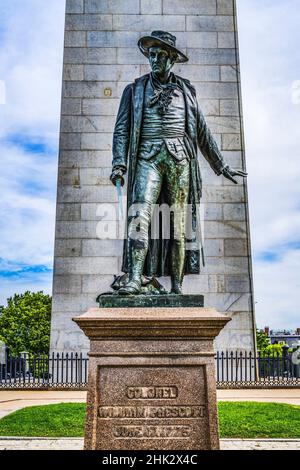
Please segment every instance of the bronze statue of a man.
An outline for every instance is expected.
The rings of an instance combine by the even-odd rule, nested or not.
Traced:
[[[119,288],[118,293],[122,295],[135,295],[141,292],[142,276],[157,277],[171,275],[172,294],[181,294],[184,274],[199,274],[200,270],[201,251],[199,246],[186,250],[186,238],[187,206],[192,207],[192,226],[196,229],[200,222],[196,207],[200,203],[201,193],[201,178],[197,155],[198,147],[216,174],[223,175],[236,184],[235,176],[247,177],[245,172],[231,169],[225,162],[198,106],[195,89],[188,80],[175,75],[171,71],[174,64],[187,62],[188,58],[176,47],[176,38],[168,32],[154,31],[151,35],[140,39],[138,45],[141,51],[149,60],[152,72],[139,78],[125,88],[121,101],[115,127],[113,139],[113,166],[111,180],[114,185],[124,185],[124,174],[128,174],[127,202],[128,208],[128,235],[124,245],[122,272],[128,273],[126,284]],[[174,238],[174,220],[170,240],[159,237],[152,239],[150,235],[150,228],[154,205],[163,203],[179,208],[180,215],[176,225],[177,236]],[[137,216],[141,222],[137,237],[135,220]],[[137,215],[129,208],[139,206]]]

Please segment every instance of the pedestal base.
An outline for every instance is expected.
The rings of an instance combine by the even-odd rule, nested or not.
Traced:
[[[181,295],[171,294],[149,295],[140,295],[122,296],[115,293],[110,294],[101,294],[97,299],[100,308],[116,308],[139,307],[143,308],[152,307],[164,307],[168,308],[181,307],[204,307],[204,295]]]
[[[219,449],[219,442],[213,340],[230,319],[212,309],[196,308],[126,308],[122,309],[92,309],[84,315],[74,319],[91,340],[87,417],[85,436],[85,449],[90,450],[204,450]]]

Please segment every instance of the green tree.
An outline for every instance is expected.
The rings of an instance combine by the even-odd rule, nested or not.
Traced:
[[[265,349],[266,354],[275,355],[273,356],[278,356],[282,357],[283,355],[283,349],[286,345],[286,343],[284,342],[280,342],[276,344],[271,344]]]
[[[269,347],[270,343],[270,339],[266,334],[264,331],[256,329],[257,344],[257,348],[259,352],[263,353]]]
[[[51,297],[41,292],[33,293],[28,291],[23,294],[16,294],[7,300],[7,307],[0,306],[0,338],[6,345],[9,349],[11,354],[16,355],[23,351],[31,353],[42,353],[47,354],[49,350],[50,340],[51,308]]]

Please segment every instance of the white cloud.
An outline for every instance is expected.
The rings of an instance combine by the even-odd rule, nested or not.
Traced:
[[[293,83],[300,79],[299,52],[300,33],[299,29],[300,15],[298,0],[263,0],[243,0],[238,3],[239,34],[246,147],[247,168],[249,173],[249,190],[250,220],[253,252],[256,256],[265,252],[282,253],[280,261],[273,263],[258,261],[261,257],[254,257],[254,282],[257,305],[257,321],[260,326],[268,323],[273,327],[284,327],[299,326],[298,300],[295,294],[299,286],[300,258],[298,251],[289,251],[289,245],[300,241],[300,161],[299,138],[300,105],[296,105],[292,93]]]
[[[1,106],[0,121],[0,155],[1,161],[0,184],[1,189],[0,210],[0,257],[7,261],[9,270],[14,268],[10,263],[23,263],[31,266],[44,265],[51,269],[53,263],[54,229],[57,163],[62,66],[65,2],[61,0],[52,0],[48,2],[33,0],[22,2],[18,0],[1,0],[0,53],[0,79],[5,85],[6,96],[5,105]],[[49,292],[51,288],[52,275],[48,273],[36,273],[32,272],[13,279],[1,277],[0,303],[15,292],[21,292],[27,289],[36,290],[43,289]],[[34,148],[30,143],[38,146]]]
[[[295,329],[300,327],[299,308],[299,301],[300,279],[299,273],[300,259],[300,250],[291,250],[276,262],[268,263],[257,262],[254,267],[255,283],[255,294],[257,315],[257,322],[260,328],[269,325],[274,329],[289,328]]]
[[[295,105],[300,105],[300,80],[295,80],[292,84],[291,95],[292,103]]]
[[[0,146],[0,152],[2,156],[2,171],[0,175],[1,198],[0,205],[1,216],[0,235],[0,257],[12,261],[18,261],[30,264],[43,264],[52,265],[53,250],[56,174],[57,160],[52,154],[48,157],[44,155],[31,155],[26,153],[21,149],[8,145]]]
[[[64,20],[64,0],[53,0],[46,2],[39,0],[32,0],[24,2],[17,0],[1,0],[1,9],[4,14],[4,30],[1,35],[0,66],[2,73],[0,77],[6,84],[6,105],[2,110],[0,118],[0,137],[8,134],[22,131],[28,135],[41,136],[52,144],[57,138],[59,119],[62,67]]]
[[[13,280],[9,278],[5,279],[1,278],[1,286],[0,305],[6,305],[6,300],[10,297],[17,293],[23,293],[27,290],[34,292],[42,291],[46,294],[52,294],[51,290],[52,282],[52,273],[41,274],[37,274],[31,273],[32,274],[25,275],[21,278]]]
[[[5,82],[1,80],[0,81],[0,105],[4,105],[6,101],[6,93]]]

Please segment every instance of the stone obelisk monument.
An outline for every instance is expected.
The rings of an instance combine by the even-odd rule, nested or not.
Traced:
[[[112,134],[121,96],[125,86],[149,71],[148,61],[137,48],[139,38],[156,30],[170,31],[177,39],[177,44],[189,58],[188,64],[175,64],[174,73],[190,80],[196,88],[199,105],[226,162],[232,167],[245,169],[236,12],[235,0],[66,0],[66,11],[64,67],[59,165],[51,343],[52,351],[65,351],[88,352],[90,342],[72,320],[97,304],[96,299],[99,293],[109,290],[113,277],[121,271],[123,243],[117,233],[108,239],[99,236],[99,225],[103,218],[103,204],[118,205],[116,188],[110,182],[112,154]],[[204,234],[205,265],[198,276],[185,276],[183,288],[185,294],[204,294],[205,307],[213,307],[232,319],[216,339],[217,350],[253,350],[255,326],[253,300],[250,241],[248,214],[247,181],[240,178],[236,186],[222,176],[216,176],[199,152],[199,159],[203,182]],[[169,288],[169,279],[161,280]],[[109,227],[116,225],[113,219]]]

